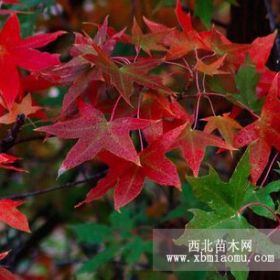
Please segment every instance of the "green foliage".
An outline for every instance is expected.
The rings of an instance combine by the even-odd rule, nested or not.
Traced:
[[[213,0],[196,0],[195,3],[195,9],[194,14],[200,18],[205,25],[205,26],[209,28],[211,25],[211,21],[213,14],[214,9],[213,4]]]
[[[207,206],[199,201],[193,194],[192,190],[189,183],[185,180],[182,185],[182,194],[180,197],[180,202],[178,206],[174,209],[170,211],[167,215],[163,217],[162,221],[167,221],[178,218],[185,218],[190,219],[192,216],[191,212],[188,210],[194,208],[198,208],[207,209]]]
[[[253,206],[257,203],[261,203],[266,205],[269,207],[274,208],[274,203],[270,196],[271,193],[279,191],[280,187],[279,180],[268,185],[266,188],[258,190],[248,182],[249,170],[249,152],[247,150],[239,162],[232,176],[228,182],[222,181],[214,169],[210,167],[209,175],[196,178],[192,177],[188,177],[188,180],[197,199],[206,204],[210,207],[212,211],[204,211],[200,209],[192,209],[191,211],[194,216],[187,226],[189,228],[247,228],[252,226],[242,217],[240,212],[245,207],[251,207],[253,204],[252,210],[258,214],[267,217],[272,218],[271,213],[265,208]]]
[[[234,97],[242,104],[246,106],[256,112],[260,112],[261,107],[263,102],[257,98],[257,97],[255,93],[256,91],[256,87],[260,77],[256,70],[256,66],[252,63],[248,57],[247,58],[245,62],[239,69],[235,77],[235,79],[236,85],[239,91],[239,94],[234,94],[233,97]]]
[[[90,245],[97,245],[98,249],[95,256],[91,258],[82,265],[78,271],[78,273],[91,273],[96,271],[107,264],[111,261],[120,259],[126,263],[130,267],[138,263],[141,256],[147,254],[151,254],[152,250],[152,241],[147,241],[133,233],[133,230],[143,217],[144,213],[137,213],[131,209],[127,208],[122,213],[114,212],[110,215],[109,224],[81,224],[71,225],[70,228],[74,233],[81,244]]]

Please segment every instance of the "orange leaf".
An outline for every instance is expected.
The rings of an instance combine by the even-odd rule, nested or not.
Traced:
[[[23,114],[26,116],[28,116],[35,113],[42,108],[38,106],[32,106],[32,102],[31,95],[29,94],[22,99],[21,103],[14,103],[13,107],[10,109],[8,113],[0,117],[0,123],[5,124],[10,124],[15,122],[19,114]]]

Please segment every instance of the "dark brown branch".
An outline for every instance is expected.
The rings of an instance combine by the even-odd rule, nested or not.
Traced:
[[[0,199],[7,199],[18,200],[30,198],[48,193],[61,190],[70,188],[75,187],[78,185],[80,185],[89,182],[93,180],[96,180],[102,177],[106,174],[107,170],[104,170],[86,179],[73,182],[67,183],[54,187],[49,188],[42,190],[27,192],[22,193],[13,195],[0,197]]]
[[[7,258],[3,261],[3,264],[9,268],[9,270],[14,271],[17,265],[21,260],[27,256],[40,244],[41,240],[42,240],[51,234],[56,227],[58,225],[63,221],[59,213],[55,213],[51,209],[45,218],[47,219],[47,221],[35,231],[32,234],[28,240],[20,245],[19,247],[15,248],[11,252]]]
[[[18,114],[16,121],[13,125],[8,131],[7,136],[1,141],[0,142],[0,152],[5,152],[11,148],[15,143],[17,139],[18,134],[23,125],[25,121],[25,116],[24,114],[20,114],[19,116]]]

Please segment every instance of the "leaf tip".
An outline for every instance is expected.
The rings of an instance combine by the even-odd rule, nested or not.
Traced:
[[[135,164],[140,167],[142,166],[141,162],[139,157],[137,157],[135,161]]]
[[[74,206],[74,208],[78,208],[82,206],[84,203],[85,205],[85,201],[82,201],[80,202]]]
[[[57,179],[68,170],[62,165],[59,169],[57,174],[57,178],[55,179]]]

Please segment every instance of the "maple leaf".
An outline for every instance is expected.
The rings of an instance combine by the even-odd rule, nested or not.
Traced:
[[[1,280],[16,280],[17,278],[16,276],[6,269],[2,267],[0,267],[0,270]]]
[[[232,146],[226,143],[218,137],[198,130],[193,130],[189,124],[181,134],[175,142],[174,148],[179,148],[182,152],[185,159],[188,165],[192,170],[195,177],[199,176],[198,175],[200,166],[205,154],[205,150],[207,146],[212,146],[222,148],[222,149],[233,150]]]
[[[275,181],[263,188],[257,189],[248,182],[249,168],[249,154],[247,150],[242,157],[234,171],[230,179],[226,182],[221,180],[216,171],[211,167],[208,175],[197,178],[191,177],[186,177],[191,186],[192,192],[196,198],[206,206],[203,211],[196,206],[189,210],[193,214],[193,218],[188,223],[184,232],[174,243],[180,246],[187,245],[189,239],[198,238],[206,232],[208,235],[211,230],[228,230],[223,233],[227,240],[233,240],[236,236],[233,229],[249,229],[247,238],[250,239],[253,233],[258,241],[254,249],[254,253],[260,253],[266,251],[278,253],[280,247],[266,237],[268,236],[262,233],[251,225],[243,215],[244,211],[249,208],[258,215],[269,218],[276,219],[268,209],[275,210],[275,204],[271,196],[272,193],[279,191],[280,187],[279,181]],[[236,266],[229,266],[233,271],[236,270]],[[195,233],[191,233],[190,229],[196,229]],[[251,251],[248,256],[252,254]]]
[[[208,122],[204,128],[204,132],[210,134],[215,130],[217,129],[227,144],[232,145],[233,145],[234,131],[242,128],[240,124],[229,116],[229,113],[226,113],[221,116],[213,116],[201,119]]]
[[[142,86],[160,91],[168,95],[174,95],[173,91],[167,87],[163,85],[160,77],[156,77],[148,74],[149,71],[158,66],[164,61],[161,59],[143,59],[139,62],[133,63],[119,67],[114,61],[114,57],[110,57],[110,52],[104,48],[104,45],[100,46],[93,39],[85,37],[79,34],[76,34],[76,39],[75,50],[72,55],[76,55],[72,60],[51,70],[44,73],[43,77],[53,82],[57,81],[62,84],[72,84],[64,98],[63,103],[62,114],[65,115],[65,113],[73,108],[76,102],[77,98],[81,96],[86,90],[91,82],[98,81],[105,81],[107,85],[114,87],[124,99],[127,103],[131,105],[130,98],[134,91],[134,83]]]
[[[9,251],[5,251],[7,252],[1,252],[0,255],[0,261],[4,259],[9,253]]]
[[[205,44],[197,31],[193,29],[191,19],[190,13],[184,13],[180,0],[177,0],[177,3],[175,11],[176,13],[177,19],[184,32],[180,32],[175,30],[165,37],[163,41],[164,45],[166,45],[169,49],[166,58],[167,60],[171,60],[178,59],[188,54],[188,53],[197,49],[203,49],[208,51],[212,50]]]
[[[236,86],[240,93],[238,94],[233,94],[232,97],[237,100],[242,103],[241,104],[246,106],[253,110],[254,111],[259,112],[263,101],[257,98],[256,89],[259,79],[260,75],[257,73],[255,64],[254,64],[247,58],[244,64],[242,64],[237,73],[235,77]]]
[[[24,201],[16,201],[7,199],[4,199],[0,200],[0,210],[1,208],[0,215],[0,221],[1,221],[16,229],[27,232],[30,232],[30,230],[26,216],[20,212],[20,211],[16,208],[24,203]]]
[[[1,280],[15,280],[17,279],[16,276],[9,271],[3,267],[0,267],[0,270]],[[0,253],[0,261],[4,259],[9,253],[11,251],[8,251]]]
[[[233,43],[229,40],[220,32],[217,29],[213,28],[209,31],[199,33],[200,39],[203,43],[211,52],[215,52],[217,55],[222,56],[226,55],[226,61],[237,67],[243,63],[245,58],[245,57],[244,53],[249,52],[251,45],[249,44],[241,44]]]
[[[144,21],[148,21],[151,26],[154,26],[152,28],[157,30],[157,32],[150,33],[144,34],[138,24],[135,18],[134,19],[132,29],[132,42],[135,46],[136,52],[139,53],[141,48],[142,49],[151,56],[151,52],[152,50],[159,51],[166,51],[167,49],[163,45],[163,40],[166,35],[167,37],[167,32],[171,30],[167,28],[164,31],[162,25],[161,29],[158,25],[156,29],[154,22],[153,25],[151,23],[151,22],[144,19]]]
[[[143,103],[141,104],[140,113],[141,117],[145,119],[156,120],[162,120],[153,123],[148,127],[143,130],[144,135],[146,140],[150,143],[154,141],[168,131],[183,123],[192,123],[192,116],[190,116],[180,104],[177,100],[170,100],[166,97],[162,95],[151,92],[146,92],[143,97]]]
[[[102,72],[105,80],[109,83],[113,85],[128,104],[131,105],[130,98],[132,96],[134,89],[134,83],[141,85],[147,88],[157,90],[162,92],[168,95],[174,95],[171,89],[163,85],[160,78],[147,75],[149,71],[162,63],[164,61],[161,59],[146,59],[118,67],[116,63],[100,48],[97,45],[93,46],[97,54],[87,54],[83,57],[94,63],[97,68],[97,70]]]
[[[28,116],[35,113],[42,108],[38,106],[32,106],[32,101],[31,94],[28,94],[22,99],[21,103],[14,103],[13,107],[10,109],[8,113],[0,117],[0,123],[5,124],[10,124],[16,121],[17,117],[19,114],[23,114],[26,116]]]
[[[251,45],[249,52],[250,57],[255,65],[257,70],[262,70],[265,66],[269,57],[272,48],[274,44],[275,39],[277,35],[277,31],[274,32],[264,37],[259,37],[254,40]]]
[[[48,81],[53,84],[66,85],[70,85],[66,95],[64,96],[61,115],[64,117],[70,115],[76,108],[76,102],[79,97],[83,94],[88,87],[91,82],[98,80],[103,80],[102,76],[98,74],[96,70],[93,66],[91,62],[84,58],[83,55],[91,52],[95,52],[91,44],[96,44],[105,48],[106,52],[110,51],[106,49],[108,22],[108,18],[106,17],[102,25],[98,29],[97,33],[93,39],[87,36],[83,36],[83,35],[79,33],[75,33],[75,41],[73,46],[70,51],[70,52],[73,57],[69,62],[62,64],[56,66],[41,73],[42,78]]]
[[[22,92],[34,92],[44,90],[56,85],[57,85],[57,83],[53,83],[48,80],[43,78],[41,75],[37,75],[37,73],[35,74],[31,74],[27,76],[21,77],[21,80]],[[19,95],[22,96],[22,94]]]
[[[170,28],[162,24],[152,21],[148,19],[144,16],[143,15],[143,19],[145,23],[149,29],[152,33],[165,33],[163,32],[167,33],[171,32],[176,28]],[[168,34],[165,35],[168,36]]]
[[[20,2],[17,0],[2,0],[1,2],[5,4],[16,4]]]
[[[272,219],[276,218],[265,208],[257,204],[265,204],[268,208],[275,209],[275,204],[271,196],[271,193],[278,192],[280,188],[279,180],[268,184],[265,188],[257,189],[248,181],[248,176],[250,171],[249,160],[249,153],[248,148],[237,165],[231,177],[228,182],[222,181],[216,171],[211,166],[208,175],[197,178],[188,176],[186,180],[190,183],[193,195],[202,203],[210,208],[208,211],[197,209],[190,209],[194,216],[191,221],[187,224],[186,228],[194,228],[201,229],[210,228],[214,229],[225,228],[248,228],[252,227],[242,215],[239,211],[246,205],[258,215]],[[183,236],[179,238],[182,240]]]
[[[217,30],[213,28],[211,31],[201,32],[199,33],[200,37],[204,44],[208,46],[210,50],[214,51],[218,55],[227,55],[226,60],[234,65],[238,66],[242,64],[246,59],[246,54],[248,53],[253,63],[255,64],[258,71],[264,69],[265,65],[267,61],[274,43],[276,34],[275,32],[267,36],[263,37],[259,37],[254,40],[251,44],[239,44],[233,43],[225,37],[222,33]]]
[[[17,69],[17,66],[30,71],[38,71],[59,63],[59,59],[58,55],[41,52],[33,48],[37,48],[42,47],[55,40],[60,36],[65,33],[61,31],[50,34],[39,34],[23,39],[20,36],[20,25],[16,14],[12,14],[8,19],[0,33],[0,68],[6,70],[1,72],[0,83],[0,92],[8,108],[11,108],[20,90],[20,74]]]
[[[181,0],[177,0],[176,5],[175,11],[177,19],[180,25],[184,32],[189,32],[193,30],[192,24],[191,17],[190,13],[186,13],[183,9],[181,2]]]
[[[271,71],[269,69],[265,68],[261,73],[259,81],[257,85],[256,92],[257,97],[260,98],[267,95],[268,92],[275,77],[276,74],[277,76],[277,72]],[[280,97],[280,90],[278,96]]]
[[[55,135],[60,138],[67,139],[78,139],[77,143],[72,148],[68,153],[59,170],[59,174],[84,162],[93,159],[97,154],[103,150],[107,150],[116,155],[129,161],[140,164],[139,158],[136,152],[129,134],[130,131],[147,127],[151,124],[150,120],[139,119],[128,117],[120,118],[109,121],[107,121],[104,115],[99,111],[86,104],[81,107],[80,112],[81,116],[74,119],[58,122],[52,125],[38,128],[36,131],[45,132],[49,134]]]
[[[175,30],[175,31],[170,34],[170,36],[166,36],[163,41],[166,46],[168,47],[168,52],[166,56],[166,60],[173,60],[181,58],[184,56],[197,49],[201,49],[210,50],[203,42],[200,37],[198,33],[194,31],[186,33],[180,32]]]
[[[229,72],[223,71],[218,69],[221,68],[223,66],[226,55],[225,55],[221,57],[220,57],[215,61],[209,64],[204,63],[201,59],[198,58],[195,67],[195,69],[207,75],[213,76],[214,75],[225,74],[229,74]]]
[[[253,184],[256,184],[258,180],[265,168],[268,162],[272,147],[274,147],[280,152],[280,118],[279,114],[280,110],[280,101],[278,97],[279,93],[279,74],[277,74],[274,79],[268,94],[266,97],[261,113],[260,118],[254,122],[243,128],[235,135],[234,140],[234,146],[238,148],[251,144],[250,149],[251,176]]]
[[[190,117],[184,109],[179,103],[179,102],[175,100],[171,100],[163,95],[157,94],[153,92],[148,92],[144,94],[143,99],[143,103],[140,109],[141,115],[148,119],[158,120],[164,118],[174,118],[183,119],[185,120],[190,118]]]
[[[61,116],[67,116],[69,111],[72,112],[74,107],[76,110],[76,103],[77,99],[81,96],[88,87],[90,83],[96,80],[100,79],[101,81],[102,77],[98,77],[97,72],[92,70],[92,66],[90,62],[79,55],[73,58],[69,62],[59,65],[47,70],[42,72],[41,77],[44,80],[48,81],[52,84],[57,84],[65,86],[71,85],[68,90],[64,97],[62,107]],[[34,83],[31,84],[34,85]]]
[[[18,171],[25,171],[25,170],[8,164],[12,164],[16,161],[20,159],[18,158],[4,153],[0,153],[0,168],[11,170]]]
[[[131,38],[124,33],[126,28],[117,33],[113,28],[108,26],[108,16],[106,16],[102,24],[98,26],[98,30],[93,39],[88,35],[84,36],[79,33],[75,33],[75,42],[73,47],[72,47],[70,52],[72,56],[76,57],[77,56],[85,53],[89,50],[91,45],[94,44],[98,45],[102,50],[109,54],[114,50],[115,46],[118,42],[129,43]]]
[[[141,166],[107,154],[101,154],[100,158],[109,166],[109,170],[106,176],[98,182],[97,186],[93,188],[87,195],[86,199],[77,205],[77,207],[85,203],[89,203],[103,196],[110,188],[115,187],[114,197],[115,205],[115,209],[119,209],[137,197],[140,193],[143,187],[144,181],[146,177],[155,182],[161,185],[174,186],[178,188],[181,188],[180,180],[177,173],[176,166],[169,160],[165,157],[165,153],[170,150],[172,144],[185,127],[185,124],[168,132],[141,152],[139,154]]]

